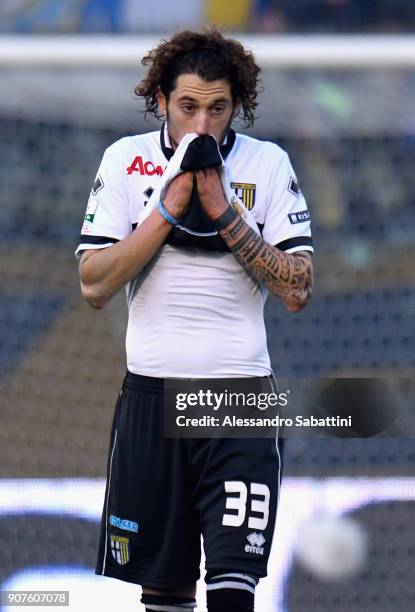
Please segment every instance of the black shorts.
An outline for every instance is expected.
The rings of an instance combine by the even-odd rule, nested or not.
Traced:
[[[274,530],[281,475],[281,449],[274,438],[217,438],[181,439],[164,437],[163,380],[127,373],[115,408],[108,459],[107,479],[96,573],[153,588],[174,588],[190,584],[200,579],[201,534],[203,538],[207,571],[243,571],[259,578],[267,575],[267,564]]]

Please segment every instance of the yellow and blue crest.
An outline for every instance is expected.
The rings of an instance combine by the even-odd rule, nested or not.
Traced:
[[[231,186],[234,190],[237,196],[241,199],[245,206],[248,210],[252,210],[255,204],[256,184],[247,183],[243,182],[232,182]]]
[[[113,557],[119,565],[123,565],[127,564],[130,559],[129,538],[115,535],[111,535],[111,552]]]

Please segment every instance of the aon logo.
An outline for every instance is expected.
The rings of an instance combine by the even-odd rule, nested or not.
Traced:
[[[150,161],[144,161],[141,156],[136,156],[132,163],[127,169],[127,174],[130,175],[134,172],[138,172],[142,176],[151,176],[155,175],[162,176],[164,172],[164,170],[160,164],[156,166]]]

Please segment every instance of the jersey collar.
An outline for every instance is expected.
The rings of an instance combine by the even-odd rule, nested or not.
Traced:
[[[168,161],[170,160],[174,153],[174,151],[171,146],[167,129],[167,124],[164,122],[160,131],[160,143],[163,153]],[[219,148],[223,159],[227,159],[226,158],[232,149],[236,139],[236,135],[233,129],[229,129],[229,130],[225,138],[225,142]]]

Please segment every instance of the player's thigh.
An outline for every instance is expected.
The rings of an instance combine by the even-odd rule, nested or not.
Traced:
[[[196,488],[195,495],[196,505],[199,510],[206,557],[206,568],[210,570],[223,569],[244,571],[249,574],[259,577],[265,576],[274,531],[281,476],[281,453],[275,438],[253,439],[234,439],[208,439],[204,454],[199,448],[198,461],[204,463],[202,476]]]

